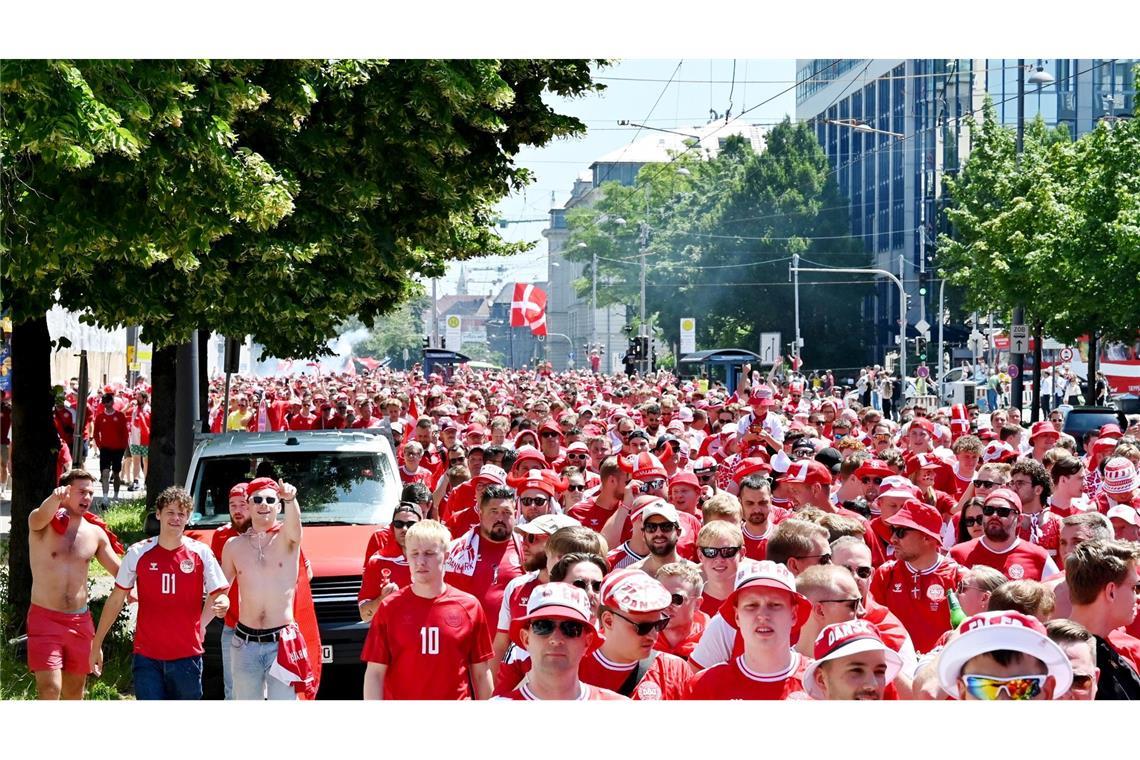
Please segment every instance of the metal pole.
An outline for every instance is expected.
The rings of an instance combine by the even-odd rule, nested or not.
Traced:
[[[648,240],[648,224],[643,222],[640,255],[640,314],[639,335],[647,337],[648,335],[646,320],[646,247]],[[648,373],[649,360],[648,351],[641,361],[643,375]]]
[[[799,360],[801,339],[800,324],[799,289],[799,254],[793,254],[792,267],[792,273],[794,284],[795,337],[793,348],[793,363],[797,368],[801,365]]]
[[[1012,335],[1014,327],[1021,327],[1024,323],[1024,307],[1019,304],[1013,308],[1011,323],[1011,358],[1013,366],[1017,367],[1017,372],[1011,383],[1010,404],[1021,411],[1023,401],[1023,372],[1024,366],[1023,353],[1012,354]],[[1019,59],[1017,77],[1017,122],[1016,145],[1016,159],[1019,167],[1023,150],[1024,134],[1024,72],[1025,68],[1024,59]]]
[[[907,309],[905,288],[904,284],[905,278],[904,272],[905,262],[904,256],[900,254],[899,259],[899,275],[898,279],[900,290],[900,299],[899,308],[900,312],[899,327],[900,380],[905,390],[906,368],[906,357],[907,353],[906,344]]]
[[[939,394],[939,404],[945,396],[944,381],[946,373],[943,367],[944,355],[944,326],[945,304],[945,278],[940,279],[939,298],[938,327],[938,362],[937,366]]]
[[[597,293],[597,255],[595,250],[592,255],[592,281],[591,285],[592,289],[591,296],[591,344],[590,349],[594,350],[597,342],[596,329]],[[587,351],[587,361],[589,357],[589,351]]]
[[[437,288],[437,279],[432,277],[432,348],[439,348],[440,344],[438,328]]]

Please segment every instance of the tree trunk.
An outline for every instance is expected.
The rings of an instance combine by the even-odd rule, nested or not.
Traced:
[[[1088,352],[1087,373],[1087,389],[1084,394],[1084,402],[1086,406],[1091,406],[1095,404],[1096,375],[1098,368],[1098,360],[1099,346],[1097,333],[1095,329],[1089,330]]]
[[[163,489],[175,484],[175,469],[176,379],[178,346],[174,345],[154,350],[151,370],[153,389],[152,400],[151,439],[149,451],[149,464],[146,487],[148,512],[153,510],[156,498]]]
[[[6,621],[9,635],[16,635],[23,630],[30,597],[32,581],[29,559],[28,517],[55,488],[57,459],[60,450],[59,439],[52,422],[53,404],[50,371],[51,344],[46,315],[14,325],[11,344],[12,352],[12,473],[11,528],[9,536],[9,577],[8,600],[12,606],[12,618]]]
[[[198,357],[198,401],[197,417],[201,422],[199,433],[210,433],[209,414],[209,388],[208,365],[209,333],[208,329],[199,329],[196,334]]]
[[[1043,348],[1043,326],[1041,320],[1036,320],[1034,326],[1034,339],[1035,343],[1033,352],[1034,362],[1034,378],[1032,386],[1032,405],[1031,422],[1036,422],[1040,419],[1042,396],[1041,392]]]

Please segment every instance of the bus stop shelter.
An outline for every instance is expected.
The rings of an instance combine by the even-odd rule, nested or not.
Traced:
[[[682,357],[678,363],[678,369],[682,377],[696,377],[707,378],[711,384],[718,382],[723,383],[730,394],[735,392],[738,383],[741,367],[745,364],[752,364],[754,368],[760,368],[760,356],[744,349],[713,349],[691,353]]]
[[[470,361],[469,357],[458,352],[441,349],[424,349],[422,353],[422,361],[424,377],[428,377],[433,373],[438,373],[445,382],[449,382],[456,365]]]

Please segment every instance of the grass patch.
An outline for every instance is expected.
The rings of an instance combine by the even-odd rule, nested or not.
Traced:
[[[145,538],[145,528],[146,506],[144,498],[116,503],[103,512],[102,517],[111,529],[119,538],[123,545],[127,547]],[[107,572],[97,560],[92,559],[89,571],[89,577],[108,576]]]
[[[125,607],[104,642],[104,671],[101,678],[88,678],[86,700],[120,700],[133,698],[132,650],[133,646],[133,635],[127,629],[128,617]],[[31,700],[36,698],[35,678],[27,667],[25,642],[22,638],[14,642],[0,641],[0,700]],[[8,571],[6,564],[0,567],[0,622],[3,630],[10,630],[7,624],[14,612],[13,607],[7,603]],[[91,612],[97,622],[105,600],[101,599],[91,601]]]

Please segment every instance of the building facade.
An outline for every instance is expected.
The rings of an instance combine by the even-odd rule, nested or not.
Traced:
[[[861,239],[874,258],[875,267],[900,275],[909,297],[908,324],[912,326],[921,320],[937,325],[938,287],[928,287],[925,299],[918,297],[920,281],[933,276],[938,214],[944,196],[942,177],[958,170],[969,154],[969,135],[964,122],[970,113],[980,118],[986,95],[991,96],[1001,122],[1013,128],[1018,121],[1017,59],[798,59],[797,63],[796,119],[811,124],[830,161],[839,187],[849,200],[852,235]],[[1024,118],[1028,122],[1040,113],[1048,125],[1066,124],[1074,138],[1091,130],[1104,117],[1133,112],[1136,89],[1132,71],[1136,59],[1026,59],[1026,77],[1039,67],[1055,79],[1048,86],[1025,85]],[[898,348],[898,290],[883,278],[864,299],[862,315],[875,361]]]

